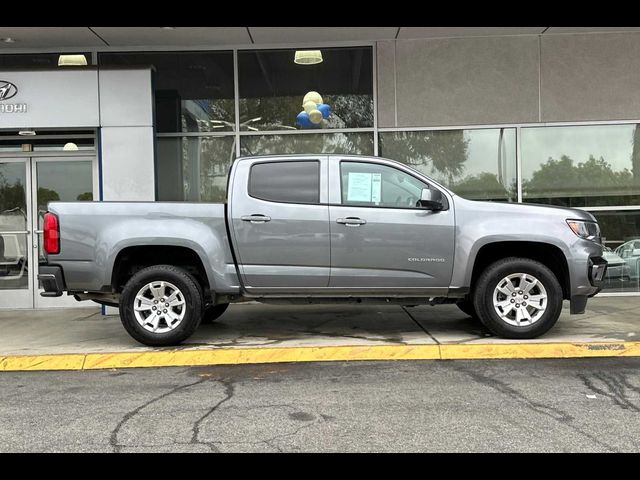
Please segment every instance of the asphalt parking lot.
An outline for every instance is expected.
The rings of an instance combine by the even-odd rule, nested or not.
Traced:
[[[596,359],[357,362],[343,362],[163,368],[61,372],[0,372],[0,451],[5,452],[353,452],[637,452],[640,448],[640,358],[600,358]]]

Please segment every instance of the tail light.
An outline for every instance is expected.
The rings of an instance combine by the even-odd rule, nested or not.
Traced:
[[[58,254],[60,251],[60,237],[58,217],[53,213],[47,211],[44,215],[43,224],[43,247],[45,252],[49,254]]]

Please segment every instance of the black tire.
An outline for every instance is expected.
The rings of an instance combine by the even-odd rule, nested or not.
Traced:
[[[120,317],[125,329],[134,339],[143,344],[151,346],[163,346],[178,345],[193,334],[201,322],[203,310],[203,297],[201,288],[193,276],[178,267],[167,265],[157,265],[140,270],[127,282],[121,295],[120,309]],[[161,333],[153,332],[146,329],[136,319],[134,308],[137,294],[144,286],[157,281],[164,281],[173,284],[180,292],[184,299],[184,305],[180,307],[174,307],[181,313],[183,308],[185,309],[184,316],[178,325],[171,330]],[[167,320],[161,319],[158,324],[168,327]]]
[[[520,339],[530,339],[535,338],[545,333],[555,325],[561,313],[563,298],[563,293],[559,282],[551,270],[540,262],[525,258],[510,257],[498,261],[487,267],[477,280],[473,294],[474,305],[479,319],[489,331],[503,338]],[[540,318],[530,325],[512,325],[500,317],[493,304],[493,294],[499,283],[507,276],[518,273],[523,273],[535,277],[542,285],[546,291],[547,297],[546,309]],[[533,287],[532,292],[536,292],[538,287]]]
[[[457,307],[464,313],[469,316],[475,319],[478,319],[477,313],[473,304],[473,303],[470,299],[466,298],[457,302],[456,303]]]
[[[201,324],[211,324],[225,312],[229,306],[228,302],[223,304],[211,305],[207,306],[204,310],[202,319]]]

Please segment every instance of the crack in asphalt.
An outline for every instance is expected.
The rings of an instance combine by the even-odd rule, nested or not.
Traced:
[[[234,382],[229,379],[224,379],[222,380],[215,380],[225,386],[225,397],[214,405],[203,415],[193,423],[192,432],[192,436],[189,444],[194,445],[200,444],[208,446],[213,452],[220,452],[214,444],[216,442],[204,442],[199,440],[200,428],[202,422],[215,412],[222,404],[230,400],[235,394],[235,389]]]
[[[561,409],[536,402],[528,398],[520,392],[504,382],[457,365],[457,370],[471,377],[474,381],[487,386],[501,393],[506,395],[524,406],[528,409],[540,414],[544,415],[560,423],[587,438],[596,444],[612,452],[619,452],[616,448],[601,440],[589,433],[572,424],[574,417]]]
[[[120,453],[122,448],[125,445],[118,444],[118,434],[125,424],[139,413],[145,408],[152,404],[178,392],[185,389],[207,381],[207,378],[203,378],[194,382],[176,387],[148,401],[125,414],[111,433],[109,443],[115,453]]]
[[[594,392],[610,399],[618,406],[625,410],[630,410],[636,412],[640,412],[640,407],[627,398],[627,389],[640,393],[640,388],[634,386],[629,383],[624,374],[618,374],[618,379],[613,375],[608,376],[600,373],[596,373],[591,376],[583,374],[577,374],[587,388]],[[596,379],[603,383],[607,390],[598,387],[594,384],[593,379]]]

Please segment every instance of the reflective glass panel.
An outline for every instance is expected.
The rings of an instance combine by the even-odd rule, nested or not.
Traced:
[[[47,203],[54,201],[61,201],[68,202],[93,200],[93,174],[91,161],[40,161],[36,163],[37,186],[37,214],[38,230],[42,230],[44,214],[47,210]],[[43,240],[42,233],[39,233],[39,250],[40,260],[44,262]]]
[[[410,166],[449,188],[460,196],[471,199],[513,201],[517,201],[516,172],[516,155],[515,128],[499,129],[412,131],[379,133],[379,150],[382,157],[401,162]]]
[[[331,133],[327,134],[259,135],[241,136],[241,152],[242,156],[284,154],[318,154],[322,153],[329,154],[337,153],[344,154],[352,154],[373,155],[373,133]]]
[[[232,162],[235,158],[235,137],[231,136],[225,137],[169,137],[158,138],[156,171],[158,186],[158,200],[163,201],[225,202],[226,196],[227,175]]]
[[[522,128],[523,201],[541,203],[577,207],[640,204],[640,129],[634,124],[621,125],[598,125]]]
[[[592,212],[597,219],[601,228],[604,244],[606,249],[604,257],[609,262],[605,279],[605,292],[640,292],[640,210],[638,211],[606,211]]]
[[[242,50],[238,51],[240,130],[264,130],[334,128],[354,128],[373,127],[373,75],[371,46],[354,48],[330,48],[314,49],[323,61],[313,64],[296,64],[296,50]],[[307,107],[309,121],[301,121],[297,116],[304,111],[303,104],[305,97],[314,104]],[[298,56],[305,55],[308,49],[299,52]],[[310,92],[316,92],[319,96],[313,94],[307,97]],[[325,104],[329,107],[318,107]]]
[[[155,67],[154,80],[156,127],[158,132],[211,132],[233,130],[235,123],[233,57],[232,51],[213,52],[109,53],[100,53],[98,64],[108,66],[142,66],[151,65]]]
[[[0,289],[28,289],[28,257],[27,234],[22,232],[27,231],[26,182],[26,166],[24,162],[8,162],[0,164]]]

